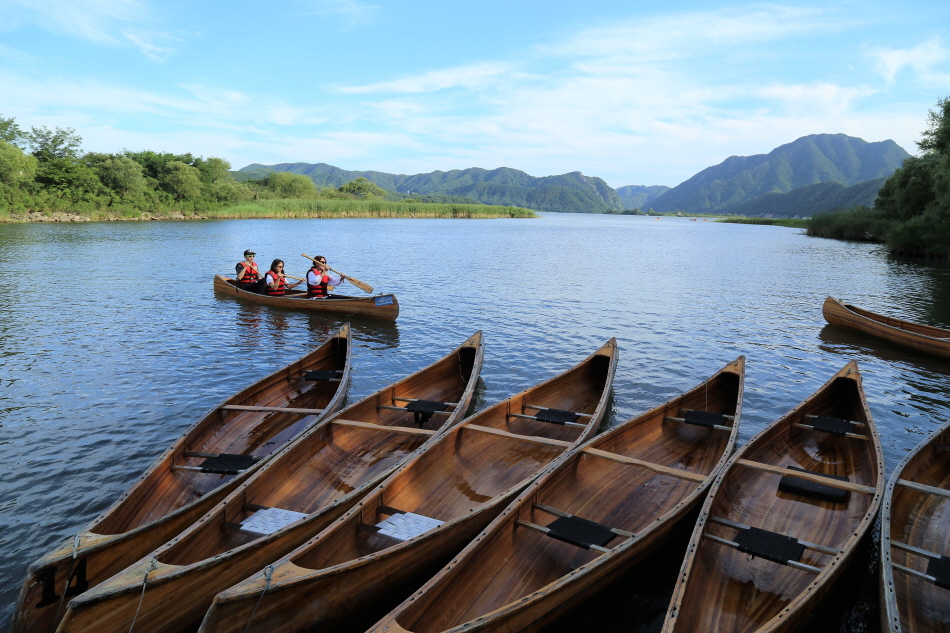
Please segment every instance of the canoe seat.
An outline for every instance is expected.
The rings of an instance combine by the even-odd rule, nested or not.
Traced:
[[[777,489],[787,493],[835,503],[844,503],[848,501],[849,491],[785,474],[781,479]],[[846,482],[850,481],[848,477],[827,474],[808,470],[793,466],[787,466],[789,470],[797,471]]]
[[[908,553],[928,559],[928,565],[925,573],[893,562],[891,564],[894,570],[922,579],[944,589],[950,590],[950,557],[896,541],[890,541],[891,547]]]
[[[392,398],[395,400],[405,401],[409,403],[406,407],[380,405],[376,408],[382,409],[412,412],[414,416],[414,421],[417,426],[423,426],[430,421],[434,414],[447,415],[451,415],[452,411],[448,411],[449,407],[457,406],[457,403],[450,403],[417,399],[401,398]]]
[[[939,587],[945,589],[950,590],[950,557],[946,556],[941,556],[938,558],[930,558],[926,574],[934,578],[934,584]]]
[[[737,545],[737,549],[741,552],[750,554],[754,557],[758,557],[787,566],[789,562],[799,562],[805,548],[797,539],[751,526],[740,530],[733,540]]]
[[[307,514],[278,508],[270,507],[252,506],[258,509],[249,517],[236,526],[239,532],[256,537],[267,536],[307,516]]]
[[[854,422],[848,420],[837,418],[822,416],[810,416],[811,424],[802,424],[805,426],[809,426],[814,430],[827,433],[838,436],[844,436],[857,430]]]
[[[550,537],[584,549],[605,552],[611,551],[605,547],[616,536],[631,537],[635,534],[579,517],[546,505],[535,503],[533,507],[558,517],[555,521],[545,526],[518,520],[516,524],[542,533]]]
[[[537,413],[533,415],[508,413],[508,417],[529,419],[551,424],[586,427],[586,424],[576,422],[581,417],[585,417],[589,418],[593,415],[571,411],[526,404],[524,408],[536,409]]]
[[[342,372],[334,370],[310,370],[304,372],[303,377],[304,380],[317,382],[321,381],[330,382],[339,382],[341,379]]]
[[[253,455],[229,454],[223,453],[206,457],[202,463],[198,466],[199,472],[229,475],[235,475],[245,471],[255,464],[261,458]]]
[[[375,534],[388,540],[400,543],[410,540],[442,525],[444,522],[426,516],[408,512],[382,505],[376,509],[382,514],[391,515],[375,525],[360,524],[360,529]]]
[[[734,416],[718,413],[696,410],[684,409],[684,414],[682,418],[678,417],[666,416],[667,420],[719,430],[732,431],[734,427],[725,425],[726,420],[734,420]]]

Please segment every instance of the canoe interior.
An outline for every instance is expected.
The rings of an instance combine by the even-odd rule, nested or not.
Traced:
[[[307,291],[303,290],[291,289],[286,291],[282,298],[307,299]],[[351,296],[333,293],[330,299],[337,300],[363,300],[370,299],[373,297],[365,297]],[[236,279],[224,278],[227,284],[237,289],[241,290],[238,286]],[[265,296],[270,297],[270,295],[257,295],[260,296]]]
[[[880,496],[849,491],[844,502],[825,501],[777,490],[781,476],[733,464],[739,458],[780,467],[798,467],[824,474],[848,476],[850,482],[877,488],[880,474],[880,451],[858,380],[839,375],[813,396],[757,436],[737,454],[720,484],[712,490],[713,500],[707,501],[708,515],[756,527],[842,551],[850,549],[869,522],[869,512],[876,510]],[[716,630],[725,633],[773,630],[780,618],[801,616],[784,611],[806,591],[816,593],[828,575],[835,573],[844,564],[833,555],[806,549],[799,562],[825,570],[823,576],[758,558],[704,538],[693,553],[687,583],[678,602],[674,631]],[[829,416],[863,423],[868,441],[790,426],[808,421],[803,415]],[[734,528],[707,520],[696,529],[731,541],[738,534]]]
[[[94,525],[91,531],[100,534],[116,534],[125,532],[155,520],[202,497],[233,479],[236,475],[222,475],[170,469],[170,466],[199,466],[205,458],[184,456],[184,452],[223,453],[264,457],[279,449],[318,418],[320,414],[234,411],[215,409],[192,428],[163,466],[152,471],[148,479],[108,515]],[[304,370],[326,370],[343,372],[346,366],[348,339],[335,337],[323,353],[296,364],[282,377],[260,390],[249,389],[228,400],[228,404],[289,408],[325,409],[337,393],[341,382],[304,380]]]
[[[412,413],[379,408],[379,406],[405,406],[407,402],[397,399],[402,397],[458,403],[465,396],[480,353],[474,346],[461,348],[425,370],[380,391],[340,412],[338,416],[314,431],[290,448],[280,459],[257,475],[220,513],[224,522],[239,523],[254,513],[246,504],[277,508],[310,514],[332,505],[364,484],[378,477],[402,461],[428,439],[429,435],[390,431],[385,428],[438,430],[450,416],[434,415],[426,424],[417,427]],[[174,565],[189,565],[257,540],[234,529],[221,529],[221,523],[209,520],[207,525],[187,535],[158,557],[159,562]],[[347,425],[346,420],[380,427],[370,428]]]
[[[702,475],[710,474],[722,461],[734,441],[734,432],[711,430],[667,419],[682,416],[684,409],[696,409],[735,416],[740,399],[741,369],[736,372],[721,372],[705,384],[637,418],[628,421],[575,450],[555,469],[530,486],[506,513],[479,537],[482,541],[472,545],[410,601],[404,602],[395,619],[399,626],[416,633],[434,633],[458,627],[503,608],[535,592],[548,590],[575,570],[606,554],[577,547],[516,524],[517,519],[545,527],[557,518],[537,507],[539,503],[610,527],[636,533],[648,530],[698,488],[696,483],[659,474],[653,471],[584,452],[584,448],[592,448]],[[605,547],[616,548],[628,539],[616,535]],[[513,630],[502,624],[493,630]]]
[[[890,540],[950,557],[950,498],[922,492],[898,485],[894,489],[891,503]],[[930,582],[895,570],[893,574],[893,584],[901,629],[905,633],[921,633],[933,631],[950,631],[950,590],[941,588]],[[950,451],[946,448],[950,442],[950,428],[936,437],[913,456],[899,475],[900,479],[923,484],[950,491]],[[892,546],[890,550],[892,562],[926,574],[929,559]]]
[[[858,315],[878,322],[888,326],[908,331],[913,333],[936,338],[946,338],[950,337],[950,331],[936,327],[919,324],[912,322],[882,315],[848,304],[843,304],[844,307]]]

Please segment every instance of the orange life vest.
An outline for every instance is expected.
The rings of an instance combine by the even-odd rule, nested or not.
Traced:
[[[257,281],[260,277],[257,265],[255,262],[242,261],[237,265],[243,265],[245,270],[243,278],[238,280],[239,285],[244,286],[249,286],[256,285]]]
[[[281,296],[285,294],[286,290],[286,283],[283,277],[269,270],[264,280],[267,282],[267,294],[273,296]],[[270,285],[275,278],[277,281],[277,289],[273,289]]]
[[[307,275],[307,280],[308,298],[324,298],[328,297],[328,285],[329,277],[316,267],[314,265],[310,270],[321,282],[317,285],[311,285],[310,280],[310,274]]]

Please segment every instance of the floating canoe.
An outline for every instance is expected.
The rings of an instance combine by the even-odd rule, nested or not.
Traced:
[[[715,481],[699,515],[662,630],[666,633],[723,632],[789,632],[802,623],[838,578],[859,542],[874,522],[884,493],[883,451],[866,402],[857,365],[852,361],[810,397],[758,434],[730,459],[725,470]]]
[[[71,597],[84,593],[162,545],[196,521],[257,471],[266,461],[308,427],[340,410],[350,375],[350,328],[348,323],[316,350],[225,400],[187,430],[118,501],[76,535],[29,567],[14,616],[13,631],[51,633]]]
[[[605,413],[618,358],[615,338],[571,370],[486,409],[443,434],[320,535],[250,579],[218,595],[200,630],[211,632],[280,631],[285,633],[322,629],[371,609],[382,598],[404,598],[476,536],[538,473],[568,449],[595,434]]]
[[[256,303],[278,307],[312,311],[331,312],[391,320],[395,320],[399,313],[399,305],[394,294],[383,294],[367,297],[358,297],[335,294],[325,299],[307,299],[307,291],[290,290],[283,296],[269,296],[246,291],[237,287],[237,281],[218,274],[214,280],[214,291]]]
[[[59,633],[127,633],[134,624],[135,633],[195,630],[217,594],[297,548],[332,523],[395,470],[428,440],[462,420],[470,403],[483,360],[483,339],[480,331],[438,362],[369,396],[309,430],[188,529],[146,557],[70,602]]]
[[[545,626],[629,568],[680,520],[693,512],[734,448],[741,409],[744,377],[744,357],[738,358],[697,387],[573,449],[539,477],[435,577],[372,628],[372,633],[502,632],[535,631]]]
[[[950,630],[950,424],[945,424],[908,454],[895,470],[888,483],[882,510],[882,583],[881,590],[882,630],[886,633],[925,633]]]
[[[870,335],[922,352],[950,358],[950,331],[881,315],[842,302],[832,297],[828,297],[823,304],[823,316],[831,324],[856,329]]]

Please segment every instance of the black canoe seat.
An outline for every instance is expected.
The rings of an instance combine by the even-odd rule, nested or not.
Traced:
[[[740,529],[733,540],[737,545],[739,551],[777,563],[787,565],[791,562],[799,562],[805,548],[797,539],[754,527]]]
[[[849,433],[854,433],[856,429],[853,422],[848,420],[837,418],[822,416],[815,416],[811,418],[811,425],[813,429],[822,432],[828,433],[839,436],[843,436]]]
[[[256,463],[260,458],[252,455],[226,454],[223,453],[208,457],[199,465],[200,472],[229,475],[236,475],[248,469]]]
[[[420,400],[413,400],[404,408],[408,411],[413,413],[415,425],[423,426],[430,421],[434,414],[445,411],[449,406],[445,403],[436,401]]]
[[[524,404],[524,408],[538,410],[534,415],[507,413],[508,417],[529,419],[551,424],[584,427],[587,425],[576,421],[581,417],[590,418],[594,415],[528,404]]]
[[[894,562],[891,563],[893,570],[924,580],[944,589],[950,590],[950,557],[893,540],[889,542],[891,547],[913,555],[929,559],[926,573]]]
[[[735,419],[734,417],[726,414],[709,412],[707,411],[685,409],[683,417],[678,417],[666,416],[667,420],[719,430],[732,431],[733,427],[726,424],[727,421]]]
[[[310,370],[304,372],[303,377],[304,380],[318,382],[322,381],[327,382],[338,382],[341,380],[342,372],[334,370]]]
[[[926,574],[934,578],[934,584],[939,587],[950,590],[950,557],[946,556],[940,556],[939,558],[935,557],[930,557]]]
[[[633,537],[633,533],[610,527],[600,523],[588,520],[542,504],[536,503],[532,507],[559,517],[545,527],[524,521],[516,521],[517,524],[542,533],[550,537],[584,549],[605,552],[611,551],[605,547],[616,536]]]
[[[848,501],[849,491],[789,475],[785,475],[781,478],[778,489],[783,492],[835,503],[844,503]],[[816,472],[793,466],[786,467],[791,470],[818,475],[822,477],[848,482],[850,481],[848,477]]]

